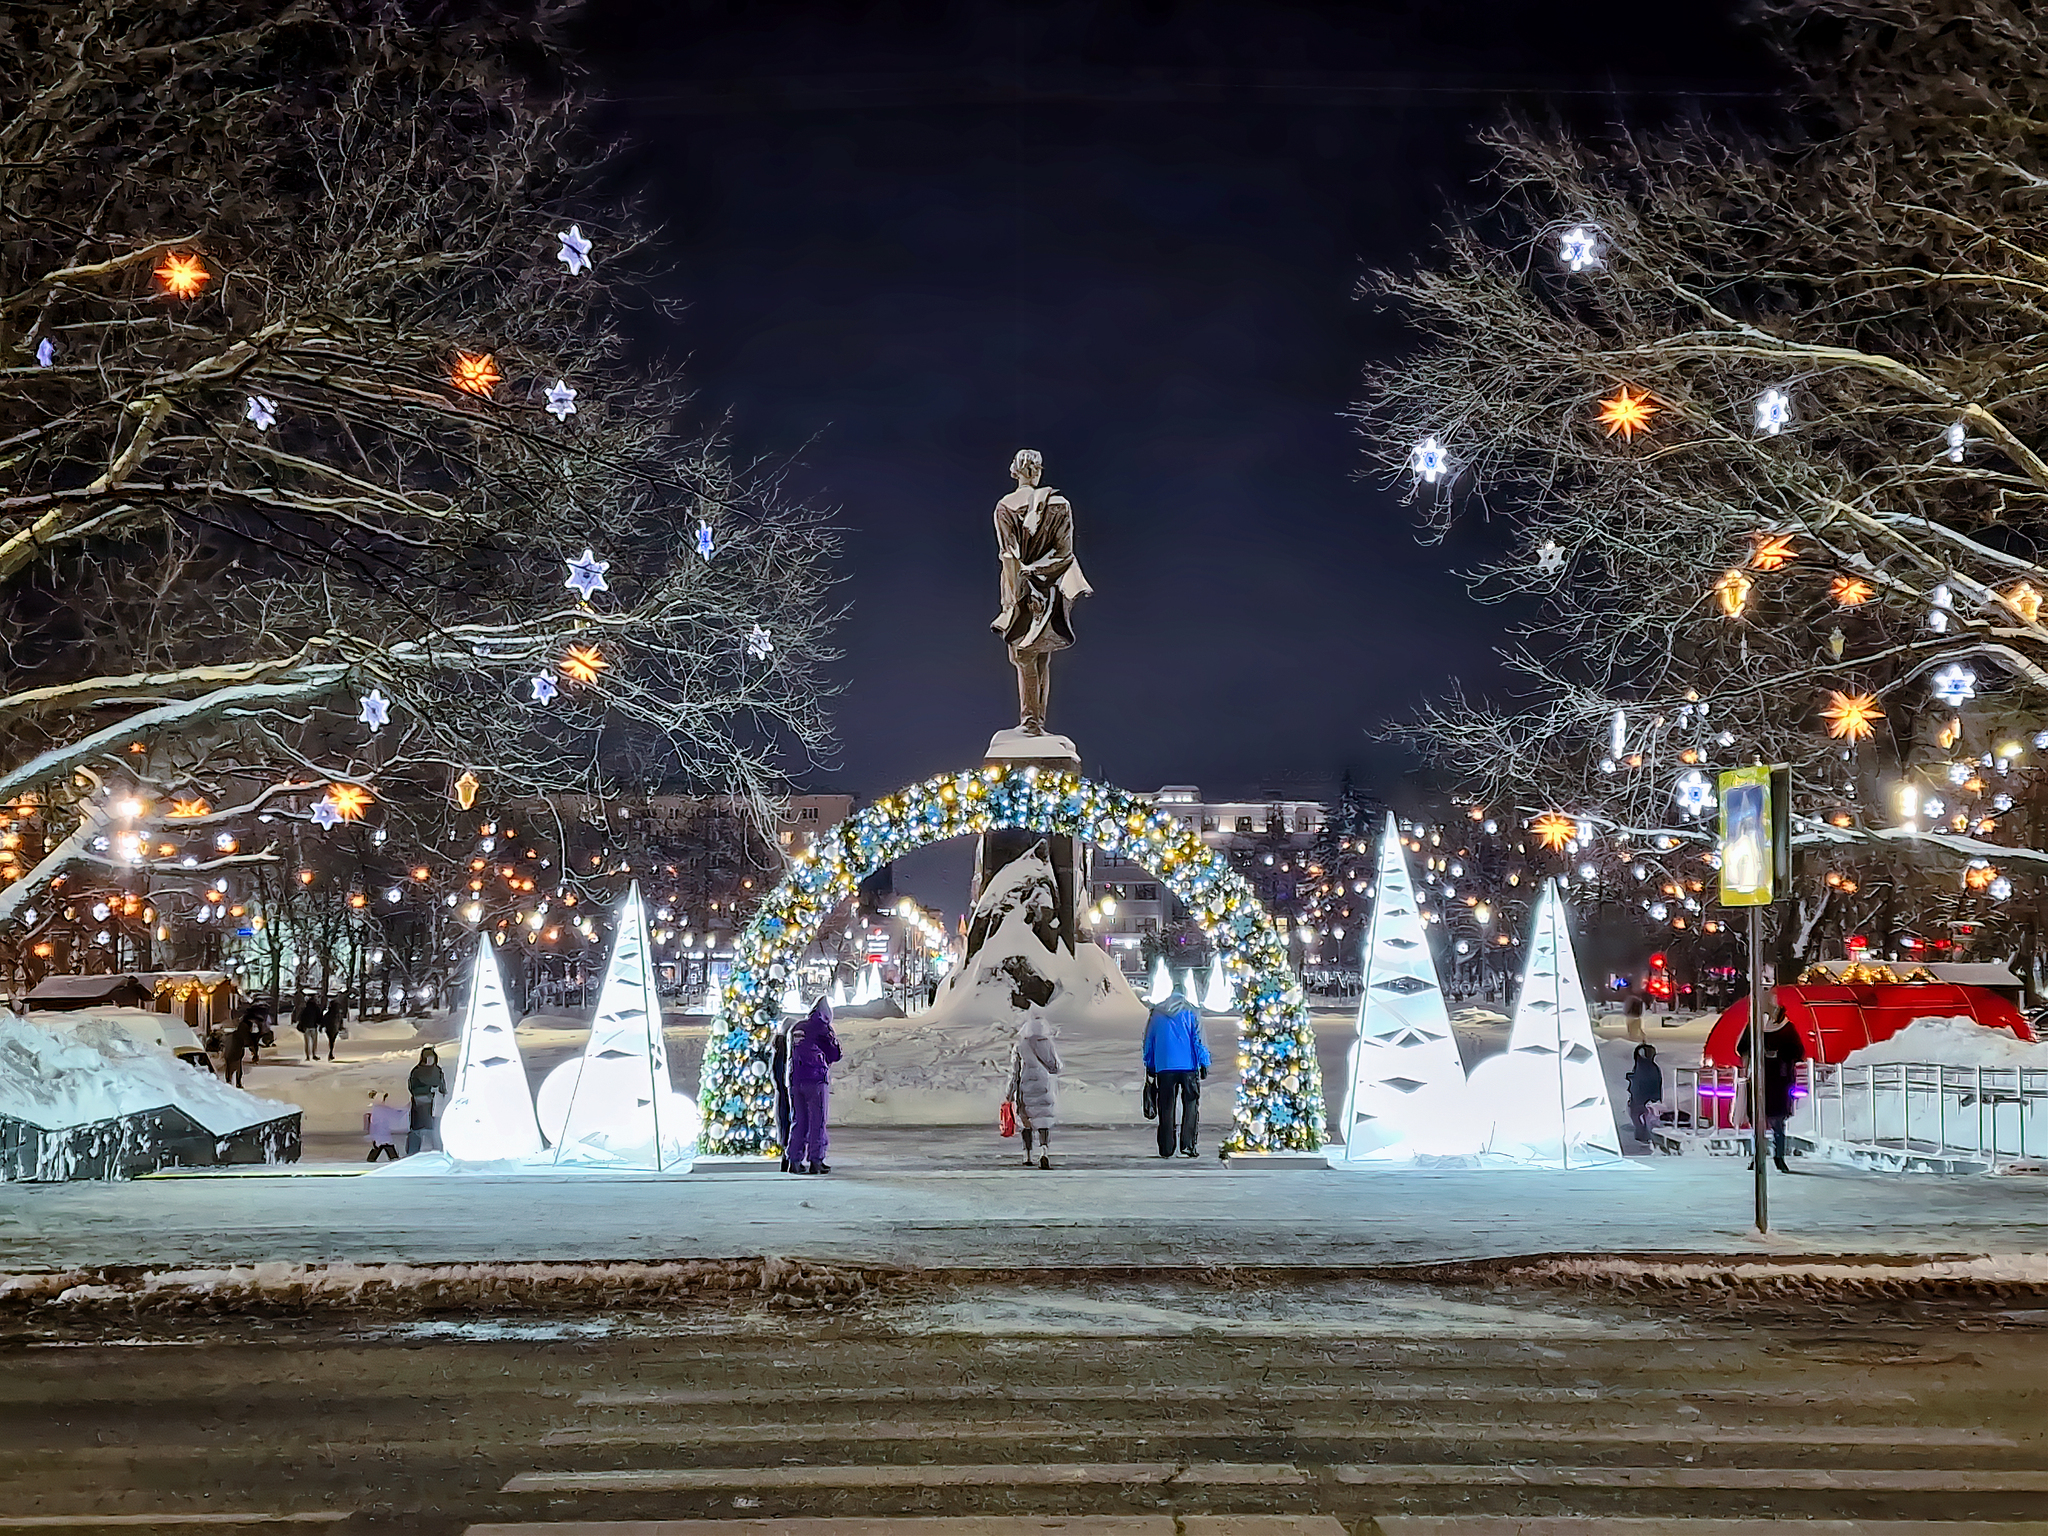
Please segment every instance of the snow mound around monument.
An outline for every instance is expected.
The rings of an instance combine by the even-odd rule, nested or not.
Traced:
[[[93,1020],[62,1032],[0,1014],[0,1114],[48,1130],[75,1128],[166,1108],[178,1108],[210,1133],[227,1135],[297,1112],[297,1106],[257,1097],[177,1059],[167,1050],[140,1042],[116,1020]]]

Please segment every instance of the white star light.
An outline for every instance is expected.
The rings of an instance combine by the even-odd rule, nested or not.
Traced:
[[[1694,816],[1702,814],[1713,806],[1716,798],[1713,785],[1704,773],[1694,768],[1681,776],[1674,787],[1674,799],[1681,809]]]
[[[275,424],[276,416],[276,406],[274,400],[258,395],[250,395],[248,399],[245,413],[246,419],[260,431],[265,431]]]
[[[1770,388],[1757,398],[1755,405],[1755,430],[1768,435],[1778,435],[1791,419],[1791,402],[1789,397],[1782,389]]]
[[[749,653],[757,659],[765,658],[774,650],[769,632],[757,623],[749,632],[746,643]]]
[[[1565,551],[1553,541],[1546,539],[1537,549],[1536,569],[1541,573],[1558,573],[1563,570],[1565,562]]]
[[[2012,886],[2009,879],[2001,875],[1994,878],[1986,887],[1987,893],[1993,900],[2004,901],[2012,895]]]
[[[711,559],[713,548],[713,532],[708,522],[700,521],[696,531],[695,544],[700,557],[707,562]]]
[[[1959,464],[1964,462],[1967,433],[1964,422],[1957,420],[1949,425],[1946,430],[1947,455],[1951,463]]]
[[[597,559],[592,548],[588,546],[580,557],[566,562],[568,575],[564,585],[577,591],[581,600],[587,603],[594,591],[609,590],[605,575],[609,568],[609,562]]]
[[[312,807],[311,818],[314,824],[324,830],[332,829],[344,819],[339,809],[331,798],[323,798]]]
[[[1952,664],[1933,675],[1931,687],[1934,695],[1952,708],[1975,696],[1977,679],[1975,672],[1959,664]]]
[[[53,362],[55,349],[52,340],[45,336],[39,343],[35,352],[35,356],[40,367],[49,368]]]
[[[563,421],[577,410],[575,402],[578,391],[559,378],[552,387],[545,391],[546,410],[559,421]]]
[[[591,242],[581,234],[580,225],[572,225],[568,230],[557,233],[560,246],[557,258],[567,266],[570,275],[577,275],[591,266],[590,258]]]
[[[1432,436],[1421,441],[1411,452],[1411,466],[1415,474],[1426,483],[1433,485],[1448,475],[1449,470],[1446,452],[1438,440]]]
[[[372,689],[361,701],[358,719],[374,732],[380,729],[389,722],[390,714],[389,701],[376,689]]]
[[[543,673],[534,675],[531,680],[532,701],[543,706],[550,704],[560,691],[551,677]]]
[[[1560,258],[1573,273],[1602,265],[1598,237],[1594,231],[1584,226],[1577,226],[1563,234],[1560,240]]]

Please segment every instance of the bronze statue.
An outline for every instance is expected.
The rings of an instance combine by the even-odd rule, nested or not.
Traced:
[[[1073,644],[1072,603],[1092,592],[1073,553],[1073,508],[1057,490],[1040,486],[1043,464],[1041,453],[1028,449],[1017,452],[1009,469],[1018,487],[998,502],[993,516],[1001,564],[1002,611],[990,627],[1006,641],[1019,677],[1020,729],[1031,735],[1044,735],[1048,708],[1050,654]]]

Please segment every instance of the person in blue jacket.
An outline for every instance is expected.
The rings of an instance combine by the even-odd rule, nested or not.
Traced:
[[[1183,1157],[1196,1157],[1200,1084],[1207,1076],[1211,1058],[1203,1038],[1200,1014],[1187,998],[1177,991],[1151,1009],[1143,1045],[1144,1067],[1155,1087],[1159,1157],[1172,1158],[1177,1147]]]

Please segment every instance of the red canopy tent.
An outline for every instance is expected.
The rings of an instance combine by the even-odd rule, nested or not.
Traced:
[[[1852,966],[1841,979],[1777,986],[1773,995],[1801,1037],[1809,1061],[1837,1063],[1859,1048],[1890,1038],[1916,1019],[1965,1017],[1991,1028],[2007,1029],[2024,1042],[2037,1038],[2014,1003],[1988,987],[1928,979],[1912,981],[1864,978],[1874,973]],[[1735,1044],[1748,1025],[1750,1001],[1744,997],[1724,1012],[1715,1023],[1704,1046],[1703,1064],[1731,1068],[1741,1063]]]

